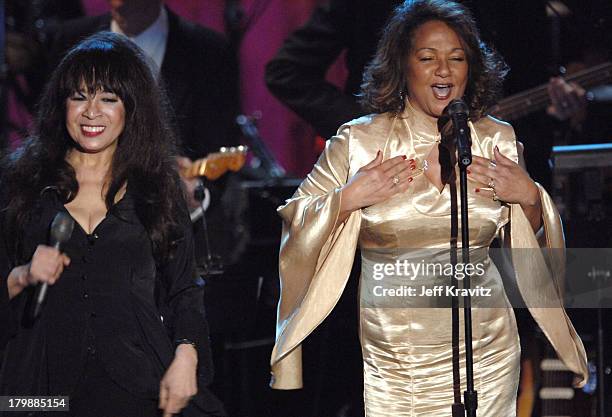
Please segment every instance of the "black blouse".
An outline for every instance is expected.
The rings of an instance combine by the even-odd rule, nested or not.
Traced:
[[[160,263],[163,267],[156,267],[151,242],[146,231],[136,215],[133,197],[128,189],[124,198],[114,205],[92,234],[87,234],[76,222],[71,238],[62,248],[72,261],[55,285],[49,287],[46,303],[38,320],[29,328],[21,321],[26,302],[34,287],[29,287],[9,302],[6,280],[17,259],[30,259],[38,244],[47,244],[49,225],[58,211],[67,211],[52,188],[42,193],[39,211],[25,228],[23,250],[18,257],[11,253],[11,238],[0,228],[0,313],[5,324],[0,330],[4,339],[8,339],[0,380],[0,395],[70,395],[75,389],[89,355],[97,355],[114,381],[136,396],[144,398],[157,398],[161,378],[174,357],[174,340],[188,339],[196,343],[198,351],[198,383],[201,388],[212,379],[212,365],[203,302],[203,281],[195,273],[191,229],[186,213],[184,221],[184,237],[180,240],[172,258]]]

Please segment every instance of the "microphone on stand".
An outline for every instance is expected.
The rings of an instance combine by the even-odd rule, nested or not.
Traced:
[[[66,212],[58,212],[51,223],[50,232],[49,245],[54,247],[55,249],[60,250],[62,245],[69,240],[74,228],[74,221]],[[33,323],[37,318],[39,316],[46,298],[46,294],[48,289],[48,283],[38,283],[38,284],[34,292],[33,303],[31,303],[28,314],[30,322]]]
[[[459,99],[453,99],[448,105],[443,113],[447,113],[452,123],[453,129],[453,135],[455,139],[457,148],[458,161],[461,166],[466,167],[470,165],[472,161],[471,144],[471,137],[468,122],[469,108],[463,100]]]
[[[454,165],[458,162],[460,169],[461,232],[461,239],[462,265],[470,265],[469,242],[469,229],[467,168],[472,162],[470,130],[468,124],[469,107],[460,99],[453,99],[444,110],[442,115],[438,120],[438,128],[441,134],[440,159],[444,158],[449,162],[447,166],[451,187],[451,263],[454,269],[458,264],[457,254],[458,246],[459,215]],[[463,297],[464,308],[465,362],[466,388],[464,392],[464,401],[461,403],[460,382],[459,337],[459,300],[457,296],[452,296],[452,337],[454,397],[454,402],[451,406],[452,417],[476,417],[476,412],[478,405],[478,397],[475,389],[473,367],[472,309],[471,296],[469,292],[471,284],[469,273],[463,278],[463,289],[468,290],[467,295]],[[453,275],[450,283],[457,285],[457,278]],[[453,161],[456,147],[457,162]],[[452,126],[452,133],[448,122],[449,118]],[[445,166],[441,164],[443,176]]]

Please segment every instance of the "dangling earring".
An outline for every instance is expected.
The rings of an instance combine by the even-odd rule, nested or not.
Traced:
[[[401,112],[404,110],[405,106],[405,99],[406,95],[404,90],[400,90],[398,94],[399,101],[398,110],[396,111]]]

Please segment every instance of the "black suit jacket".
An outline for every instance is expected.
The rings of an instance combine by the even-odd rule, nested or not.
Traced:
[[[399,0],[332,0],[316,8],[308,22],[288,37],[275,57],[266,65],[266,83],[271,92],[281,101],[312,125],[321,136],[328,138],[335,134],[339,126],[345,122],[365,114],[354,95],[359,92],[363,70],[375,52],[381,29],[390,15],[393,7],[402,2]],[[348,75],[343,91],[325,79],[326,72],[340,55],[345,50]]]
[[[216,150],[220,147],[235,144],[238,139],[238,132],[234,122],[239,109],[238,86],[238,73],[236,59],[223,36],[213,31],[185,20],[167,8],[169,29],[166,49],[161,68],[161,81],[165,89],[174,112],[177,130],[184,154],[192,158],[198,158]],[[111,15],[108,13],[103,15],[86,17],[65,22],[55,35],[51,55],[51,63],[54,68],[66,51],[81,40],[96,32],[110,29]]]

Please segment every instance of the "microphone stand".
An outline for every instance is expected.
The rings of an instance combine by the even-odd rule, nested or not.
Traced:
[[[445,148],[450,152],[447,157],[450,161],[451,209],[452,213],[451,224],[451,262],[455,269],[457,260],[456,249],[457,223],[456,219],[457,209],[456,199],[455,158],[455,148],[457,152],[460,180],[461,222],[462,260],[463,266],[470,264],[469,245],[468,192],[467,169],[472,162],[470,133],[467,124],[467,114],[456,114],[452,116],[452,145]],[[469,417],[475,417],[478,404],[477,393],[474,386],[471,296],[469,290],[471,286],[470,274],[466,272],[463,281],[463,289],[467,290],[463,298],[464,304],[465,350],[466,360],[466,389],[464,393],[464,401],[465,405],[460,403],[460,397],[457,393],[459,384],[458,337],[458,329],[459,303],[453,296],[452,303],[453,331],[453,373],[455,388],[455,402],[452,406],[452,416],[457,417],[465,415]],[[438,124],[441,136],[445,136],[450,118],[444,116],[439,119]],[[457,280],[454,274],[450,283],[455,285]],[[461,124],[460,117],[465,117]]]
[[[472,326],[471,296],[469,290],[471,287],[470,273],[466,273],[463,282],[463,288],[466,289],[464,299],[465,348],[466,360],[466,391],[464,391],[464,398],[466,413],[467,417],[476,417],[476,411],[478,403],[477,398],[477,393],[474,386],[473,361]],[[460,179],[461,213],[462,256],[464,266],[470,264],[469,247],[468,202],[467,192],[468,190],[467,177],[467,168],[471,163],[471,156],[466,166],[464,157],[459,159]]]
[[[250,147],[255,155],[259,160],[265,179],[272,180],[276,180],[284,178],[286,176],[286,172],[276,159],[259,135],[259,131],[255,123],[258,116],[250,117],[244,115],[240,115],[236,118],[236,122],[239,126],[243,135],[249,140]]]

